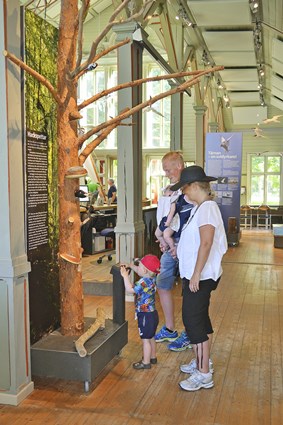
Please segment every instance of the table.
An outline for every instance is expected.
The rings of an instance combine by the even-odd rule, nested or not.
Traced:
[[[113,210],[117,210],[117,204],[113,204],[109,205],[107,204],[103,204],[105,205],[97,206],[92,206],[94,212],[95,211],[102,211]]]

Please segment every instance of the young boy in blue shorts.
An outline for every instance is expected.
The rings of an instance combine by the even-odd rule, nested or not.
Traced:
[[[143,345],[143,357],[139,362],[133,363],[133,368],[139,370],[146,369],[150,369],[152,364],[157,364],[156,351],[156,346],[155,335],[159,320],[157,311],[155,307],[156,280],[156,276],[159,272],[160,264],[158,257],[149,254],[140,259],[136,265],[132,262],[129,266],[125,265],[121,265],[121,274],[124,280],[125,289],[129,293],[135,294],[136,316],[137,316],[139,332]],[[129,274],[130,270],[132,270],[141,277],[135,284],[131,283]]]

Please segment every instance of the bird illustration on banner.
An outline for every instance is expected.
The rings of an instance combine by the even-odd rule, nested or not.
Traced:
[[[230,137],[226,139],[222,136],[221,135],[220,142],[220,147],[222,147],[227,153],[229,150],[230,139],[234,136],[230,136]]]

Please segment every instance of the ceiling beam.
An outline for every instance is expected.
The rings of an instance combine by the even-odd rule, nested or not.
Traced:
[[[178,62],[177,53],[175,45],[175,41],[176,41],[173,36],[173,33],[170,21],[167,6],[165,2],[162,6],[160,16],[160,22],[165,46],[167,53],[169,65],[172,66],[170,67],[176,71],[180,70],[179,69]],[[183,39],[181,42],[183,47]]]

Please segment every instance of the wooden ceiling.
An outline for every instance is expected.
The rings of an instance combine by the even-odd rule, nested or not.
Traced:
[[[257,124],[260,120],[283,112],[283,0],[157,0],[148,4],[140,23],[149,35],[148,40],[163,56],[172,70],[183,70],[193,65],[199,68],[208,67],[212,64],[223,65],[225,69],[211,78],[210,83],[216,97],[222,101],[228,108],[224,108],[225,128],[231,130]],[[122,1],[114,0],[92,0],[86,27],[84,52],[88,51],[88,45],[95,36],[98,20],[102,24],[104,15],[110,16],[111,12]],[[54,25],[58,25],[60,12],[60,0],[21,0],[22,4],[30,8],[34,8],[37,13]],[[128,12],[143,2],[140,0],[130,2]],[[245,122],[238,117],[245,116]],[[275,122],[274,126],[281,125]]]

